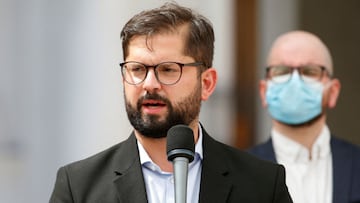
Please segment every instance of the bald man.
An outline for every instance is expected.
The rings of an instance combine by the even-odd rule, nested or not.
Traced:
[[[333,64],[331,55],[325,44],[314,34],[303,31],[291,31],[280,36],[275,40],[270,50],[267,61],[266,78],[260,81],[259,89],[263,107],[267,109],[272,118],[272,127],[270,139],[266,142],[252,148],[250,152],[263,159],[279,163],[285,166],[286,172],[286,181],[290,193],[295,203],[341,203],[360,202],[360,148],[354,145],[334,137],[326,123],[326,111],[335,107],[341,88],[340,81],[333,77]]]

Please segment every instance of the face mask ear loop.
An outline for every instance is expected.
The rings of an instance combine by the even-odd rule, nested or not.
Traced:
[[[333,82],[332,78],[329,78],[329,82],[328,80],[323,86],[324,90],[328,90],[331,86]]]

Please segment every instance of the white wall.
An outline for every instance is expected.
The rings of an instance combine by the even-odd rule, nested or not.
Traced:
[[[30,203],[47,202],[54,185],[56,171],[61,165],[84,158],[108,147],[126,138],[132,132],[124,109],[120,70],[118,64],[122,59],[121,47],[119,33],[125,22],[138,11],[160,5],[166,1],[154,0],[109,0],[105,1],[87,0],[79,1],[67,0],[57,1],[35,0],[0,0],[0,117],[0,202],[13,203]],[[232,118],[229,91],[232,79],[232,36],[231,1],[197,1],[185,0],[178,3],[194,8],[210,18],[214,24],[216,36],[214,65],[219,71],[219,85],[214,96],[204,104],[201,119],[209,132],[219,139],[227,143],[231,142],[230,122]]]
[[[265,75],[266,58],[269,50],[273,41],[279,35],[287,31],[293,30],[298,28],[298,0],[258,0],[258,34],[257,38],[258,43],[257,64],[258,69],[257,74],[258,80],[263,79]],[[257,132],[256,143],[262,142],[266,140],[270,135],[271,123],[271,119],[266,110],[261,105],[261,101],[257,93],[257,117],[256,126]]]

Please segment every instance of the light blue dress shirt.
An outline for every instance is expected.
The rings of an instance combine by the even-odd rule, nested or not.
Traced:
[[[153,162],[141,144],[142,143],[137,142],[138,147],[140,156],[140,160],[142,167],[146,189],[148,201],[150,203],[175,203],[174,180],[173,173],[165,172],[160,169],[160,167]],[[195,146],[195,154],[194,159],[189,165],[188,173],[187,192],[187,203],[194,203],[198,202],[199,198],[202,158],[203,160],[203,150],[202,143],[203,137],[201,127],[199,123],[199,138]]]

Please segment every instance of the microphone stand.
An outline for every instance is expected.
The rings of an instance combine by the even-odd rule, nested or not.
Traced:
[[[186,203],[187,189],[188,164],[193,161],[195,152],[194,138],[192,129],[185,125],[176,125],[168,130],[167,139],[167,152],[168,160],[173,162],[174,177],[175,185],[174,183],[175,195],[175,203]]]

